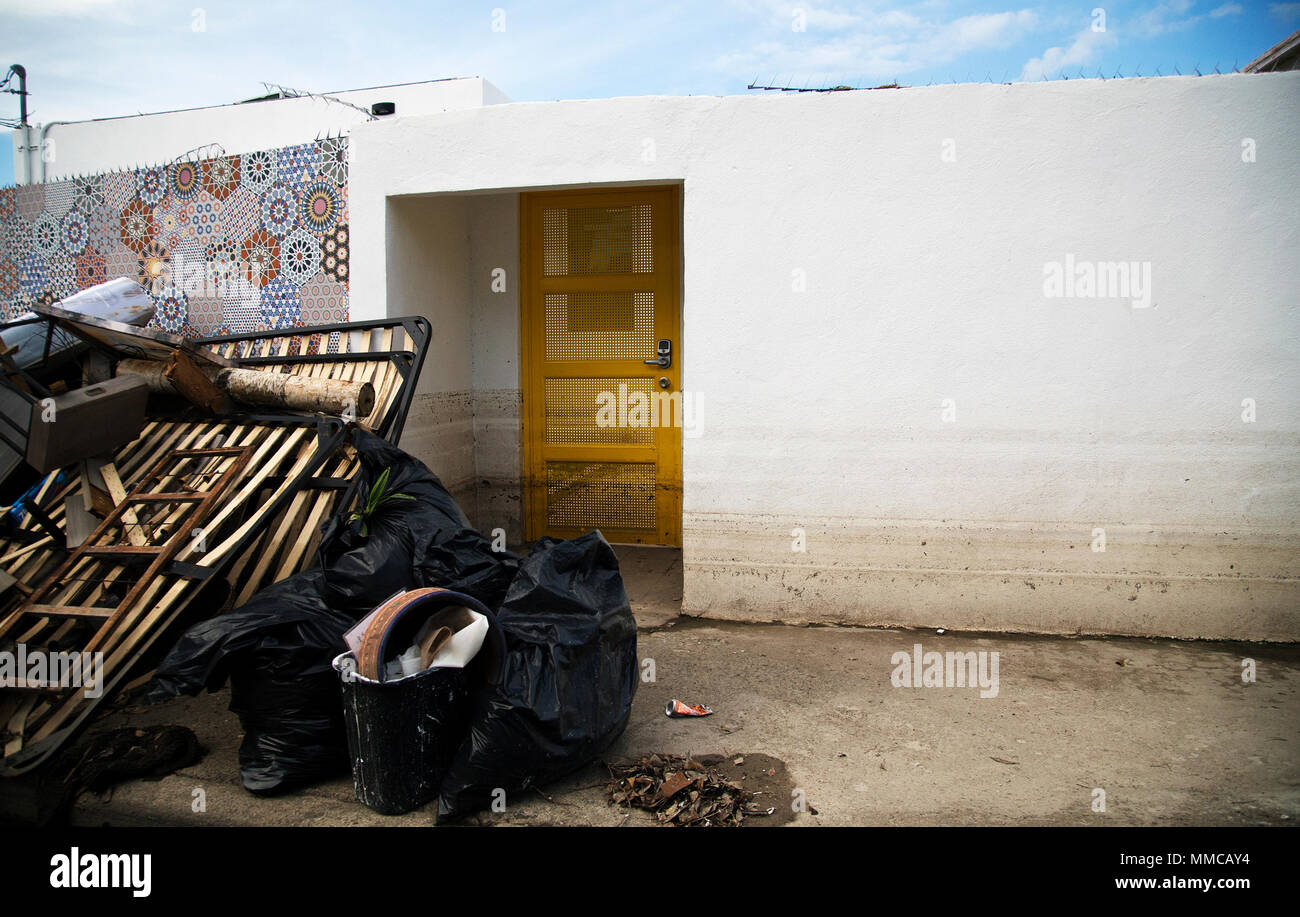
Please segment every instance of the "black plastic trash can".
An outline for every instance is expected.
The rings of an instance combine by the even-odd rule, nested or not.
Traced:
[[[467,668],[434,668],[394,682],[382,683],[360,678],[352,652],[343,653],[332,661],[341,681],[345,724],[357,799],[375,811],[390,815],[406,813],[437,797],[444,775],[469,731],[474,696],[499,659],[502,637],[491,612],[469,596],[459,596],[463,605],[487,616],[490,630],[478,655]]]

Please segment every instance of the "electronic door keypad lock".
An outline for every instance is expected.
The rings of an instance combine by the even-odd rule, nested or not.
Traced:
[[[642,361],[647,365],[656,365],[662,368],[669,368],[672,364],[672,344],[671,340],[664,339],[657,342],[657,350],[658,356],[656,359]]]

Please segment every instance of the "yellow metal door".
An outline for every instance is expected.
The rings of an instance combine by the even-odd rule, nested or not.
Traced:
[[[680,198],[677,187],[527,193],[521,196],[521,309],[526,535],[567,538],[598,528],[610,542],[680,546],[682,397],[680,391]],[[666,367],[659,352],[670,347]]]

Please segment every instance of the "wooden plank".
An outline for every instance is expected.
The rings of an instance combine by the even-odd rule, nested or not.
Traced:
[[[146,544],[142,545],[104,544],[97,544],[93,545],[83,545],[80,550],[83,555],[106,556],[122,555],[133,556],[145,556],[161,554],[164,550],[164,546]]]
[[[224,391],[200,369],[190,357],[178,350],[172,353],[163,372],[164,376],[181,395],[201,408],[215,414],[226,413],[231,409],[230,400]]]
[[[38,314],[54,319],[56,324],[84,339],[107,346],[123,356],[167,360],[173,352],[182,351],[196,362],[222,366],[232,365],[229,361],[208,348],[194,345],[181,336],[164,332],[154,328],[141,327],[65,309],[58,306],[33,303],[31,309]]]
[[[126,499],[126,491],[113,463],[107,463],[100,467],[100,472],[108,489],[109,494],[115,505],[120,507]],[[140,525],[136,513],[131,508],[127,507],[121,510],[121,518],[126,536],[133,546],[145,546],[148,540]]]
[[[15,643],[24,644],[30,643],[36,636],[50,624],[50,618],[41,617],[25,632],[16,638]]]
[[[287,553],[275,575],[274,581],[278,581],[291,575],[303,566],[303,559],[309,555],[312,545],[318,542],[321,536],[321,528],[324,517],[332,509],[339,492],[326,490],[320,493],[311,511],[303,525],[292,550]],[[346,460],[339,462],[330,477],[352,477],[360,467],[359,459]],[[347,474],[349,465],[352,465],[352,475]]]
[[[204,491],[197,491],[192,493],[143,492],[126,496],[126,502],[131,503],[183,503],[198,502],[202,500]]]
[[[107,607],[67,605],[35,604],[29,604],[22,609],[25,614],[36,614],[57,617],[68,617],[94,619],[108,619],[116,609]]]

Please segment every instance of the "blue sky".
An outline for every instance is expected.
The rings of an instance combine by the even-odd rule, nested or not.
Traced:
[[[262,80],[308,90],[325,91],[456,76],[485,76],[516,101],[654,94],[742,94],[751,80],[797,86],[902,84],[978,80],[1016,80],[1116,73],[1148,75],[1243,65],[1300,26],[1300,3],[1241,0],[1126,0],[1039,4],[1013,0],[929,0],[908,4],[770,0],[627,3],[491,1],[484,3],[315,2],[311,3],[118,0],[0,0],[0,67],[19,62],[28,68],[33,121],[70,120],[227,103],[264,93]],[[12,182],[11,145],[0,143],[0,184]],[[17,97],[0,95],[0,117],[17,118]],[[1095,12],[1104,9],[1104,30]]]

